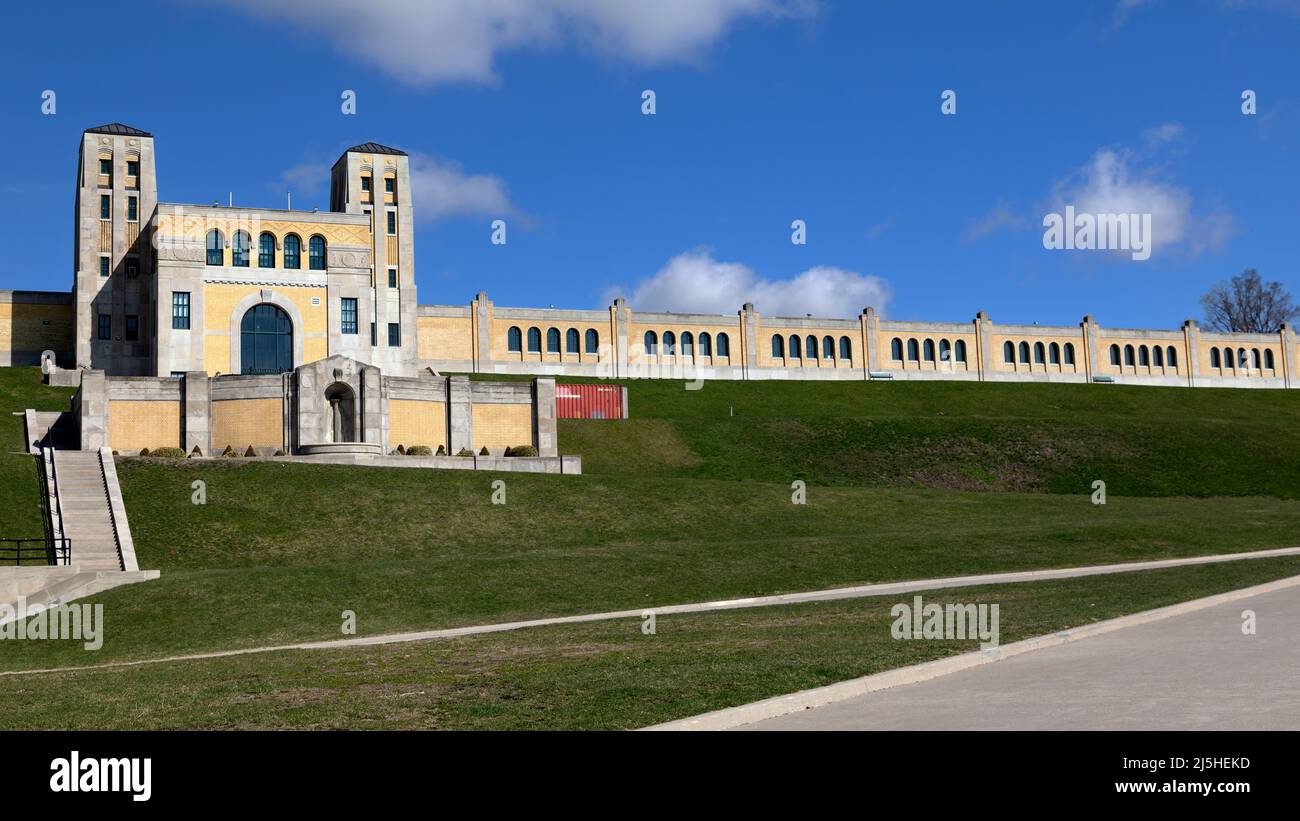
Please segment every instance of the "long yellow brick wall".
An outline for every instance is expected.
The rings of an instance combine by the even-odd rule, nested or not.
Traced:
[[[182,440],[180,403],[176,401],[149,401],[111,400],[108,404],[108,443],[111,448],[124,453],[148,448],[152,450],[161,447],[182,447]]]
[[[283,402],[279,399],[254,399],[222,400],[212,402],[212,443],[214,455],[220,454],[228,445],[242,453],[249,446],[283,448]]]
[[[39,353],[44,350],[52,350],[59,354],[73,350],[73,323],[72,306],[68,304],[50,304],[0,303],[0,363],[8,364],[12,352]]]
[[[423,445],[436,450],[439,446],[448,447],[446,425],[446,410],[445,403],[419,400],[405,400],[391,399],[389,403],[390,425],[389,439],[390,449],[401,445],[407,447]]]
[[[491,449],[533,444],[532,405],[494,404],[475,404],[472,409],[471,423],[473,448],[476,452],[485,446]]]
[[[417,350],[420,359],[469,360],[473,357],[471,322],[469,318],[444,317],[418,317],[417,322],[418,335]]]

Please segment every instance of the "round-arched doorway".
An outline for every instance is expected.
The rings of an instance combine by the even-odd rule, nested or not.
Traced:
[[[278,305],[263,303],[250,308],[244,315],[241,322],[241,355],[240,362],[242,374],[275,374],[288,372],[293,369],[293,326],[289,317]]]

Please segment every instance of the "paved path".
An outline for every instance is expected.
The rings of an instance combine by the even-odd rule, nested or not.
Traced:
[[[899,686],[742,726],[746,729],[956,730],[1054,730],[1110,729],[1173,730],[1300,730],[1300,643],[1295,634],[1300,621],[1300,586],[1292,585],[1158,620],[1060,644],[909,685]],[[1248,608],[1257,614],[1257,635],[1242,635],[1242,612]]]
[[[81,666],[0,672],[0,676],[64,672],[216,658],[278,651],[332,649],[432,640],[547,626],[635,618],[651,611],[658,616],[879,596],[890,596],[919,591],[979,585],[1029,582],[1244,560],[1300,555],[1300,546],[1276,549],[1143,562],[941,578],[869,585],[797,593],[683,604],[441,629],[248,648]]]

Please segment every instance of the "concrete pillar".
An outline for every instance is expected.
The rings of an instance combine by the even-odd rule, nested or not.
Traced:
[[[611,309],[613,316],[615,348],[614,355],[614,377],[619,378],[627,378],[629,365],[629,351],[628,338],[630,318],[630,311],[627,306],[626,300],[620,297],[615,299]]]
[[[758,334],[758,328],[760,316],[752,303],[745,303],[740,313],[743,349],[742,366],[742,379],[748,379],[749,371],[757,368]]]
[[[981,311],[976,314],[975,322],[977,333],[980,368],[980,381],[990,381],[994,378],[993,367],[993,355],[991,337],[992,323],[987,311]]]
[[[80,434],[80,449],[84,451],[95,451],[108,446],[108,399],[106,373],[101,370],[88,370],[82,373],[81,385],[77,395],[77,403]]]
[[[471,305],[471,312],[473,321],[475,336],[472,341],[473,363],[473,371],[477,373],[490,371],[490,364],[493,359],[491,349],[491,327],[492,303],[485,292],[479,291]]]
[[[183,446],[188,455],[197,446],[204,456],[211,456],[210,415],[210,384],[208,376],[205,371],[188,371],[182,381]]]
[[[1289,388],[1296,385],[1293,368],[1297,365],[1294,361],[1295,337],[1294,332],[1289,323],[1283,323],[1279,330],[1280,341],[1282,350],[1280,363],[1285,387]]]
[[[535,439],[534,444],[538,451],[539,456],[558,457],[558,441],[556,399],[556,383],[553,377],[540,377],[534,379],[534,421]]]
[[[1088,382],[1092,382],[1092,378],[1098,371],[1099,339],[1099,328],[1092,315],[1085,315],[1081,323],[1083,338],[1085,366],[1085,376]]]
[[[864,379],[869,379],[870,371],[875,370],[880,370],[878,343],[878,325],[879,319],[873,307],[867,306],[861,316],[861,330],[863,345],[863,349],[865,353],[863,365]]]
[[[1189,387],[1194,386],[1200,370],[1199,347],[1199,328],[1195,320],[1188,319],[1183,323],[1184,339],[1184,349],[1183,354],[1186,360],[1185,369],[1187,376],[1187,383]]]
[[[387,451],[387,400],[383,393],[383,381],[380,369],[375,367],[363,367],[360,372],[361,394],[358,398],[361,403],[361,432],[360,439],[365,442],[379,442],[385,454]]]
[[[463,448],[472,450],[472,403],[468,376],[452,376],[447,378],[448,435],[450,455],[455,455]]]

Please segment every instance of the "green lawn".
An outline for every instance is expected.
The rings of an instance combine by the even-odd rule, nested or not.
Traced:
[[[5,677],[6,709],[0,712],[1,729],[286,729],[290,728],[415,729],[617,729],[643,726],[976,649],[975,641],[895,641],[890,635],[892,597],[657,618],[655,635],[643,635],[640,619],[551,627],[457,639],[338,650],[295,651],[114,669]],[[1143,572],[1115,576],[938,591],[925,595],[926,602],[998,603],[1002,644],[1300,573],[1300,559],[1288,558]],[[79,651],[84,665],[99,662],[101,654]]]

